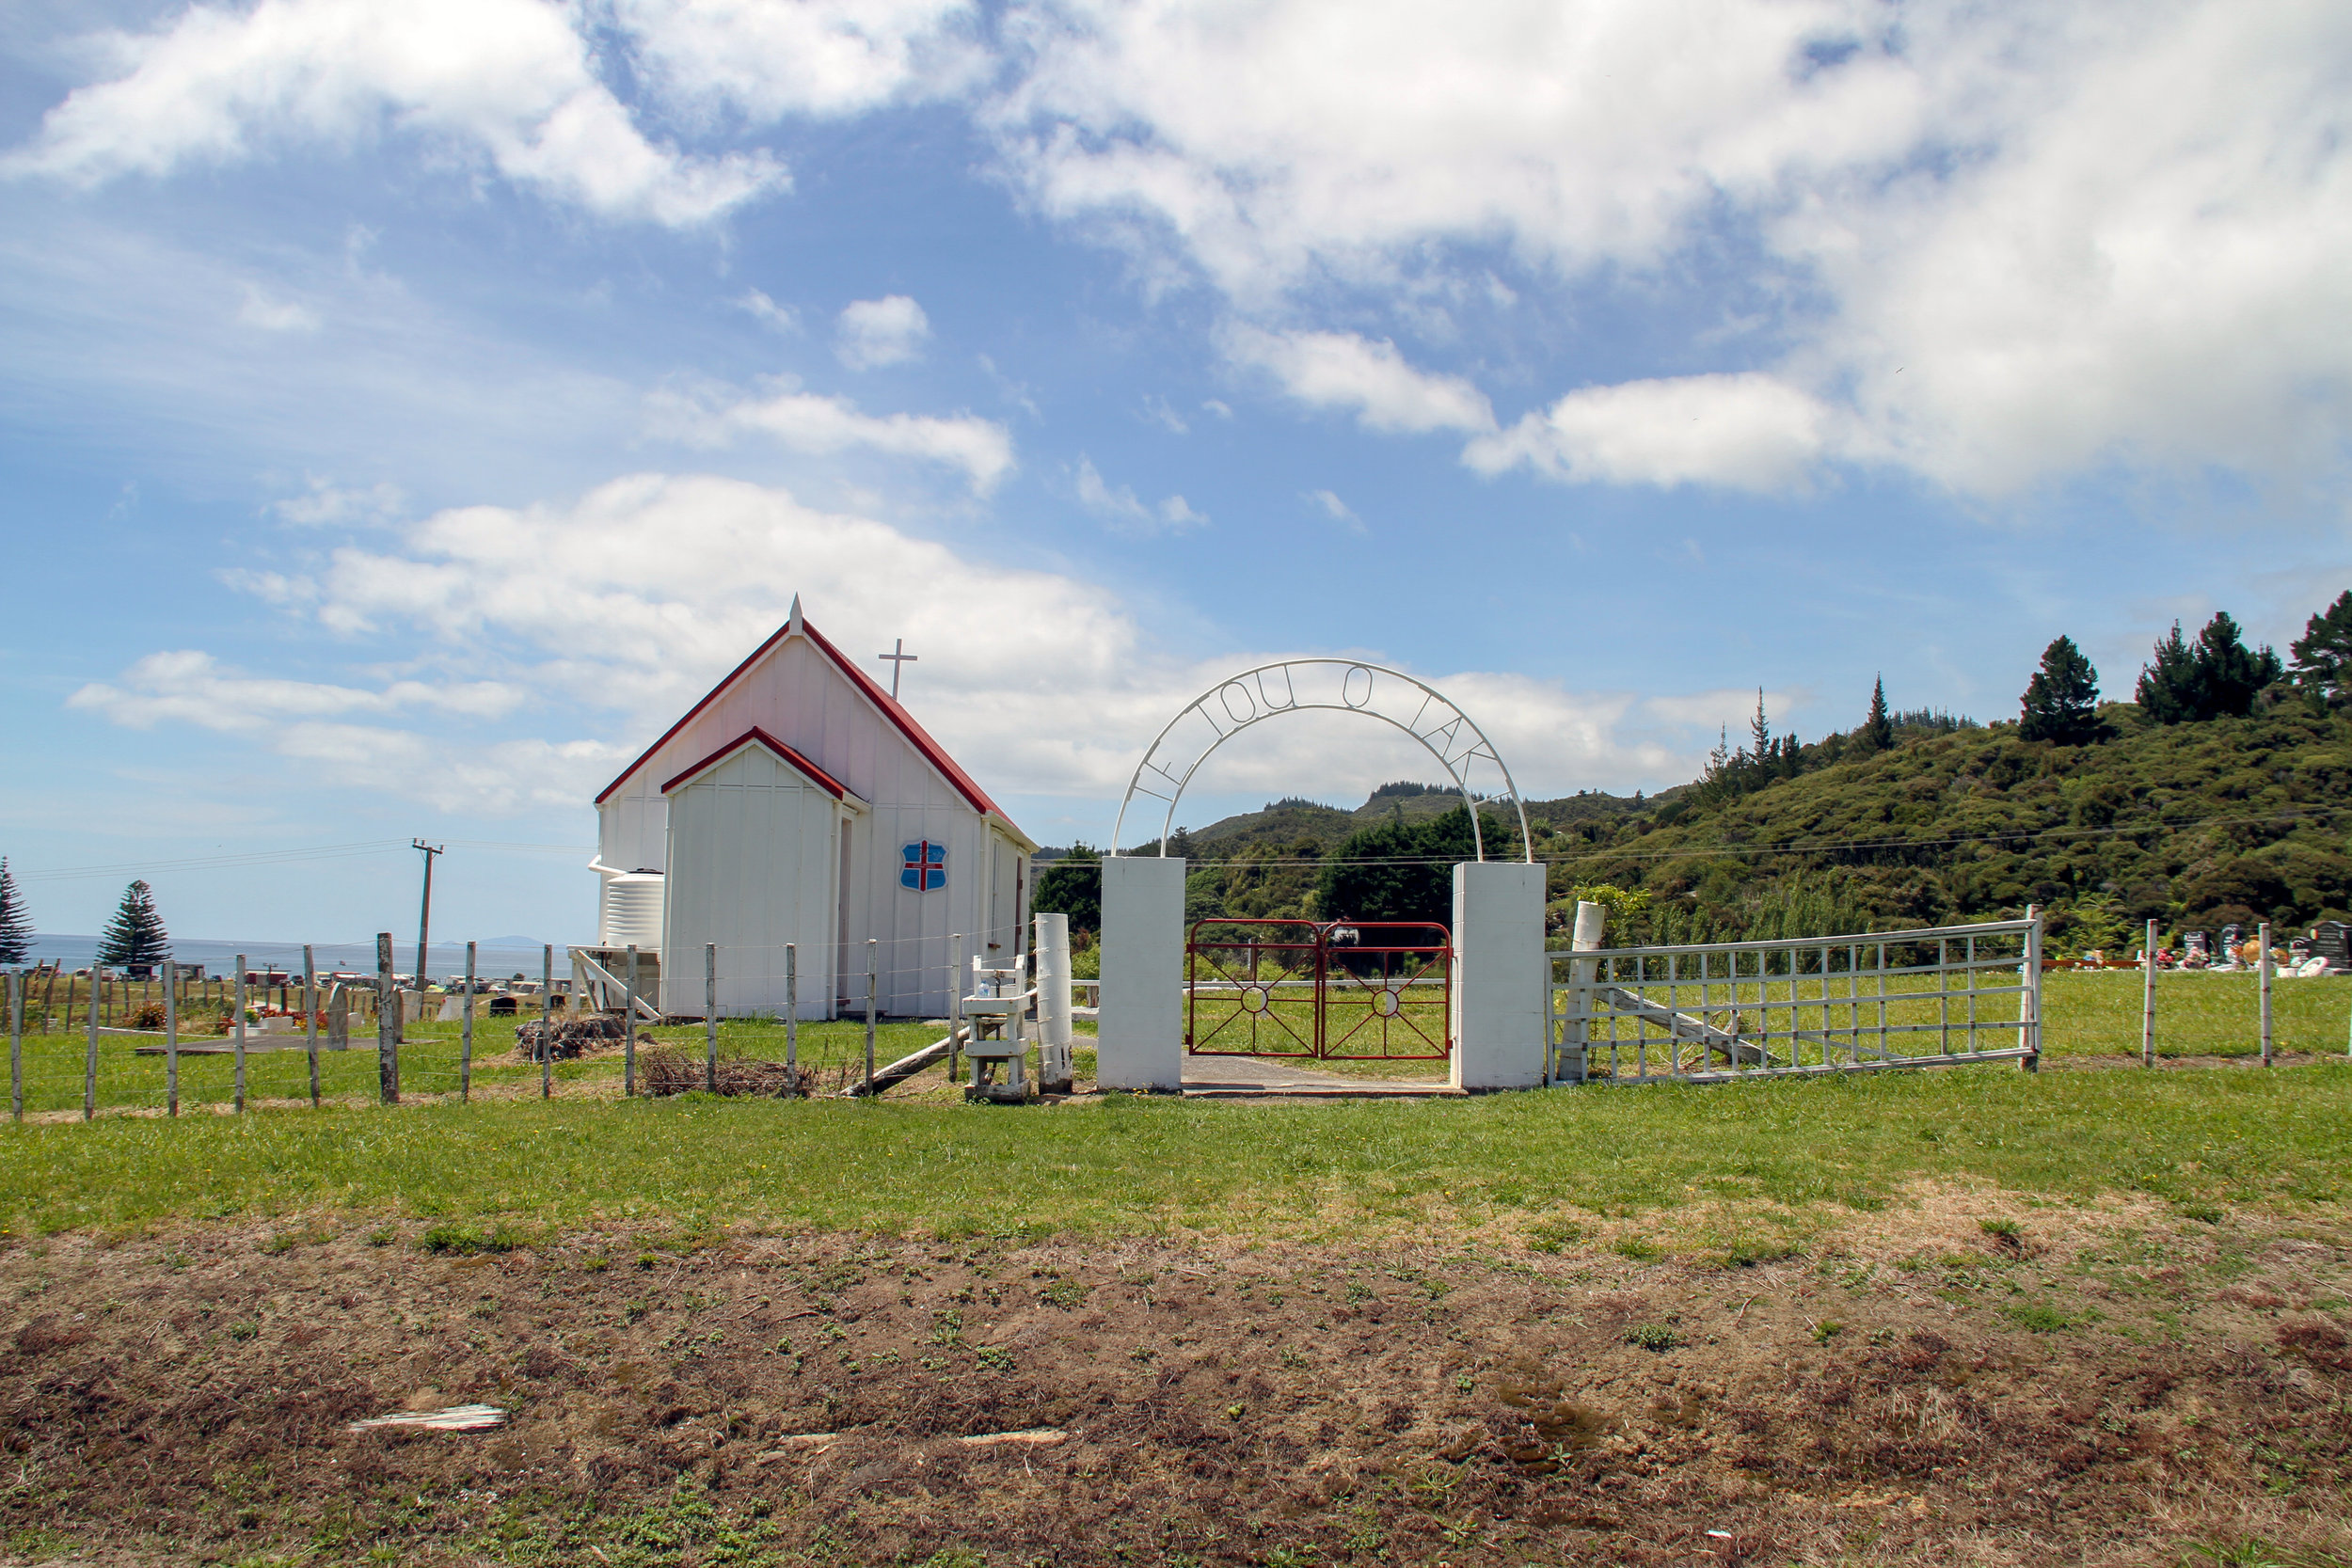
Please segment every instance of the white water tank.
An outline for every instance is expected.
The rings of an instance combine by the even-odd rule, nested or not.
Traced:
[[[664,910],[664,877],[656,872],[606,873],[599,919],[599,945],[616,948],[635,944],[644,953],[659,952],[662,939]]]

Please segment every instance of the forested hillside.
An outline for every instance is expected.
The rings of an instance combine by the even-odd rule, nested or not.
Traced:
[[[1547,863],[1556,918],[1584,895],[1611,906],[1613,942],[1781,937],[2010,916],[2042,905],[2058,948],[2128,946],[2152,917],[2167,931],[2269,920],[2283,928],[2352,916],[2352,592],[2313,617],[2289,665],[2268,648],[2248,649],[2225,613],[2189,641],[2177,627],[2156,645],[2129,703],[2098,701],[2098,673],[2066,637],[2054,640],[2026,689],[2019,720],[1985,724],[1943,712],[1890,712],[1882,681],[1860,725],[1812,743],[1772,734],[1761,702],[1740,747],[1719,746],[1701,779],[1645,800],[1589,792],[1527,805],[1535,855]],[[1169,847],[1188,859],[1187,918],[1446,919],[1449,865],[1471,852],[1468,816],[1453,796],[1431,785],[1388,784],[1353,812],[1292,799],[1179,837]],[[1100,921],[1089,850],[1041,873],[1037,907],[1067,910],[1083,929]],[[1484,813],[1488,853],[1518,854],[1516,822]]]

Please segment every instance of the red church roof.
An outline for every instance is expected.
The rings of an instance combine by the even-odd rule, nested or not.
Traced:
[[[981,814],[994,816],[1026,843],[1028,838],[902,706],[800,614],[796,613],[654,742],[595,799],[599,805],[615,794],[648,763],[655,754],[795,630],[796,626],[836,669],[899,730],[913,746]],[[736,749],[746,737],[739,736],[719,753]],[[811,767],[796,753],[789,753],[797,766]]]

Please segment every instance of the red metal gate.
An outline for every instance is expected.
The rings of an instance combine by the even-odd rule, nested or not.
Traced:
[[[1432,923],[1313,922],[1295,920],[1207,920],[1192,926],[1187,945],[1185,1050],[1194,1055],[1245,1055],[1343,1060],[1443,1061],[1450,1057],[1451,937],[1445,927]]]

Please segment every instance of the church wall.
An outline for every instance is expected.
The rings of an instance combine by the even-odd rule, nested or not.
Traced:
[[[868,803],[869,809],[845,825],[850,862],[833,922],[807,940],[834,954],[836,980],[826,999],[845,1002],[847,1016],[863,1016],[866,938],[878,939],[879,1007],[890,1016],[945,1016],[948,1009],[949,933],[965,933],[964,962],[983,948],[993,918],[1001,957],[1025,950],[1013,888],[1025,899],[1025,853],[989,824],[913,744],[804,638],[788,639],[662,747],[600,811],[600,857],[613,867],[667,869],[669,832],[660,784],[755,725],[812,759]],[[902,846],[927,838],[948,846],[948,887],[925,894],[901,887]],[[699,958],[691,966],[692,983],[699,985]]]
[[[786,1000],[786,943],[797,944],[799,1016],[825,1018],[834,990],[832,941],[808,942],[810,930],[831,936],[836,904],[840,804],[762,747],[745,749],[672,796],[663,964],[666,1010],[698,1014],[704,1003],[704,945],[718,942],[718,999],[723,1016],[783,1011]]]

